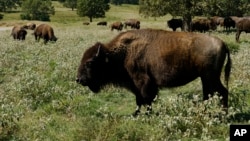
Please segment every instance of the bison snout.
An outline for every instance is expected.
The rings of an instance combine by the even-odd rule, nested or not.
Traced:
[[[79,84],[81,84],[85,86],[86,85],[86,81],[82,80],[84,79],[78,78],[77,77],[76,82]]]

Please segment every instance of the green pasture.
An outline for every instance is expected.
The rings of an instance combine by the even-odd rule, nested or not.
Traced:
[[[218,103],[220,98],[216,95],[209,100],[204,102],[202,100],[202,90],[199,78],[198,79],[184,86],[171,89],[164,89],[160,91],[160,98],[153,105],[153,113],[148,116],[144,114],[144,107],[142,113],[137,117],[130,116],[136,107],[134,95],[125,89],[112,86],[108,86],[98,94],[94,94],[86,87],[79,86],[75,81],[78,66],[83,53],[86,49],[98,41],[103,42],[107,42],[120,33],[117,31],[111,31],[109,26],[97,26],[96,23],[103,20],[108,21],[109,24],[115,21],[123,21],[128,18],[136,18],[140,19],[142,28],[157,28],[169,30],[166,26],[166,20],[171,19],[170,15],[158,18],[145,18],[139,15],[137,6],[129,5],[116,6],[112,5],[105,18],[94,19],[90,25],[84,25],[81,23],[90,21],[87,17],[78,17],[75,12],[63,7],[58,3],[54,3],[56,10],[55,15],[51,16],[51,22],[48,23],[54,28],[55,34],[58,39],[57,43],[49,43],[45,45],[41,41],[37,43],[32,35],[32,31],[29,30],[25,41],[14,41],[10,35],[11,29],[0,31],[0,141],[109,141],[156,141],[160,140],[167,141],[190,141],[213,140],[220,141],[229,140],[229,124],[250,124],[249,98],[250,90],[250,34],[241,33],[240,43],[235,43],[235,32],[226,33],[219,27],[218,31],[214,31],[206,34],[219,37],[226,42],[231,50],[231,54],[233,65],[229,85],[229,105],[228,114],[224,113]],[[4,14],[4,19],[0,21],[0,28],[10,27],[17,23],[21,25],[31,21],[26,21],[20,20],[19,12]],[[39,24],[44,22],[39,21],[32,21]]]

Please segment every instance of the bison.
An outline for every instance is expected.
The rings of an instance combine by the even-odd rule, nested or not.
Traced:
[[[222,96],[222,101],[221,101],[225,108],[228,107],[228,91],[221,82],[220,77],[224,62],[227,57],[227,62],[225,66],[225,79],[227,86],[231,67],[231,61],[229,49],[223,41],[218,38],[198,33],[186,32],[176,32],[152,29],[142,29],[140,30],[132,30],[121,33],[108,43],[102,43],[98,42],[84,52],[78,70],[76,82],[84,86],[88,86],[90,90],[96,93],[100,91],[105,85],[112,84],[126,88],[135,94],[137,107],[134,113],[134,115],[140,114],[140,109],[142,105],[147,105],[147,113],[152,111],[151,103],[157,95],[160,88],[169,87],[175,87],[187,84],[188,83],[199,77],[201,78],[203,90],[203,99],[207,100],[210,94],[217,92]]]
[[[27,31],[21,26],[14,26],[12,29],[11,35],[12,35],[15,40],[25,40],[26,34],[27,36]]]
[[[234,28],[235,28],[235,21],[230,17],[225,17],[224,20],[224,28],[227,30],[225,31],[229,31],[231,27]]]
[[[167,22],[168,27],[173,29],[173,31],[176,31],[177,28],[181,28],[182,31],[183,29],[183,23],[182,19],[172,19],[168,21]]]
[[[33,30],[36,28],[36,24],[34,23],[27,23],[27,24],[23,26],[23,28]]]
[[[111,27],[111,31],[113,31],[115,29],[119,31],[121,31],[123,28],[123,24],[120,22],[116,22],[112,23],[110,27]]]
[[[126,29],[128,25],[129,27],[130,25],[131,29],[140,29],[140,21],[136,19],[128,19],[128,20],[124,22],[124,26]]]
[[[34,31],[35,40],[39,41],[41,37],[42,39],[43,37],[44,41],[45,45],[48,41],[57,41],[57,37],[55,37],[53,28],[49,25],[45,24],[42,24],[38,26],[37,27]]]
[[[239,42],[239,38],[242,31],[246,31],[244,32],[249,33],[250,31],[250,18],[244,17],[246,18],[243,18],[236,23],[237,32],[236,33],[236,41]]]
[[[83,22],[83,25],[90,25],[90,23],[88,22]]]
[[[98,22],[97,25],[103,26],[107,26],[107,22],[105,21],[100,21],[102,22]]]
[[[211,30],[216,30],[217,26],[215,22],[213,20],[209,19],[195,19],[197,20],[193,20],[191,24],[191,30],[194,31],[205,32]]]

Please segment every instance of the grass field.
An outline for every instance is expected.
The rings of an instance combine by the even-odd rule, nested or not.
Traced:
[[[133,141],[180,140],[184,141],[217,140],[221,141],[229,140],[229,124],[250,124],[249,98],[250,90],[250,34],[241,33],[240,43],[235,43],[235,32],[227,34],[222,32],[222,28],[215,32],[211,32],[210,34],[218,37],[225,41],[232,51],[233,66],[229,86],[229,112],[227,115],[222,111],[218,105],[219,97],[216,96],[205,102],[202,102],[202,90],[199,78],[198,79],[184,86],[172,89],[164,89],[160,91],[160,98],[157,102],[153,104],[153,114],[149,116],[142,114],[137,117],[132,117],[131,115],[135,108],[135,96],[125,89],[108,86],[98,94],[94,94],[87,88],[75,83],[77,68],[83,53],[86,49],[98,41],[103,42],[107,42],[120,33],[116,31],[110,31],[110,27],[96,26],[97,21],[105,20],[109,23],[116,21],[122,21],[128,18],[140,18],[142,28],[159,28],[169,30],[166,26],[166,21],[172,17],[168,16],[157,18],[144,18],[138,14],[138,8],[132,5],[112,6],[109,12],[106,13],[106,18],[96,19],[88,26],[81,24],[89,20],[87,17],[78,17],[75,12],[63,7],[58,3],[54,3],[56,7],[56,11],[55,15],[51,17],[50,25],[54,28],[55,34],[58,38],[57,42],[44,45],[42,41],[37,43],[29,30],[25,41],[14,41],[10,34],[11,30],[0,31],[0,121],[0,140],[29,141],[88,141],[92,140],[105,141],[116,141],[126,140]],[[11,26],[15,24],[24,24],[28,22],[20,20],[19,13],[7,13],[0,22],[1,27]],[[35,23],[40,24],[40,21],[34,21]]]

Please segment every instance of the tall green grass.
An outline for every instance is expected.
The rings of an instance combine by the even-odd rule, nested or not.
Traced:
[[[199,78],[198,79],[184,86],[171,89],[164,89],[160,91],[160,97],[157,102],[153,104],[153,113],[147,116],[142,113],[137,117],[130,116],[135,109],[135,98],[132,93],[124,89],[112,86],[108,86],[98,94],[93,94],[87,87],[83,87],[75,83],[77,68],[83,53],[86,49],[98,41],[103,42],[107,42],[120,33],[116,31],[110,31],[109,27],[104,27],[96,26],[97,21],[106,19],[109,23],[114,21],[121,20],[132,17],[140,18],[142,24],[142,28],[159,28],[166,29],[166,20],[172,18],[169,16],[158,18],[143,18],[138,14],[136,6],[125,5],[121,6],[112,6],[105,19],[94,19],[94,22],[87,26],[81,25],[83,21],[68,9],[59,7],[61,11],[55,14],[50,23],[55,30],[55,34],[58,38],[58,42],[44,45],[42,41],[36,42],[33,36],[31,35],[32,31],[28,31],[27,39],[24,41],[14,41],[10,34],[10,30],[0,32],[0,107],[0,140],[39,140],[57,140],[61,141],[100,140],[104,141],[117,140],[198,140],[229,140],[229,125],[233,123],[240,124],[249,123],[249,102],[250,64],[249,59],[250,43],[248,34],[242,34],[240,43],[235,43],[235,33],[226,34],[219,32],[212,32],[211,35],[219,37],[226,42],[232,51],[233,66],[229,86],[229,111],[226,115],[219,105],[220,98],[216,95],[206,102],[202,102],[202,90]],[[27,21],[12,20],[5,20],[1,22],[11,23],[18,22],[24,23]],[[64,20],[67,17],[73,21]],[[37,24],[42,22],[35,21]]]

